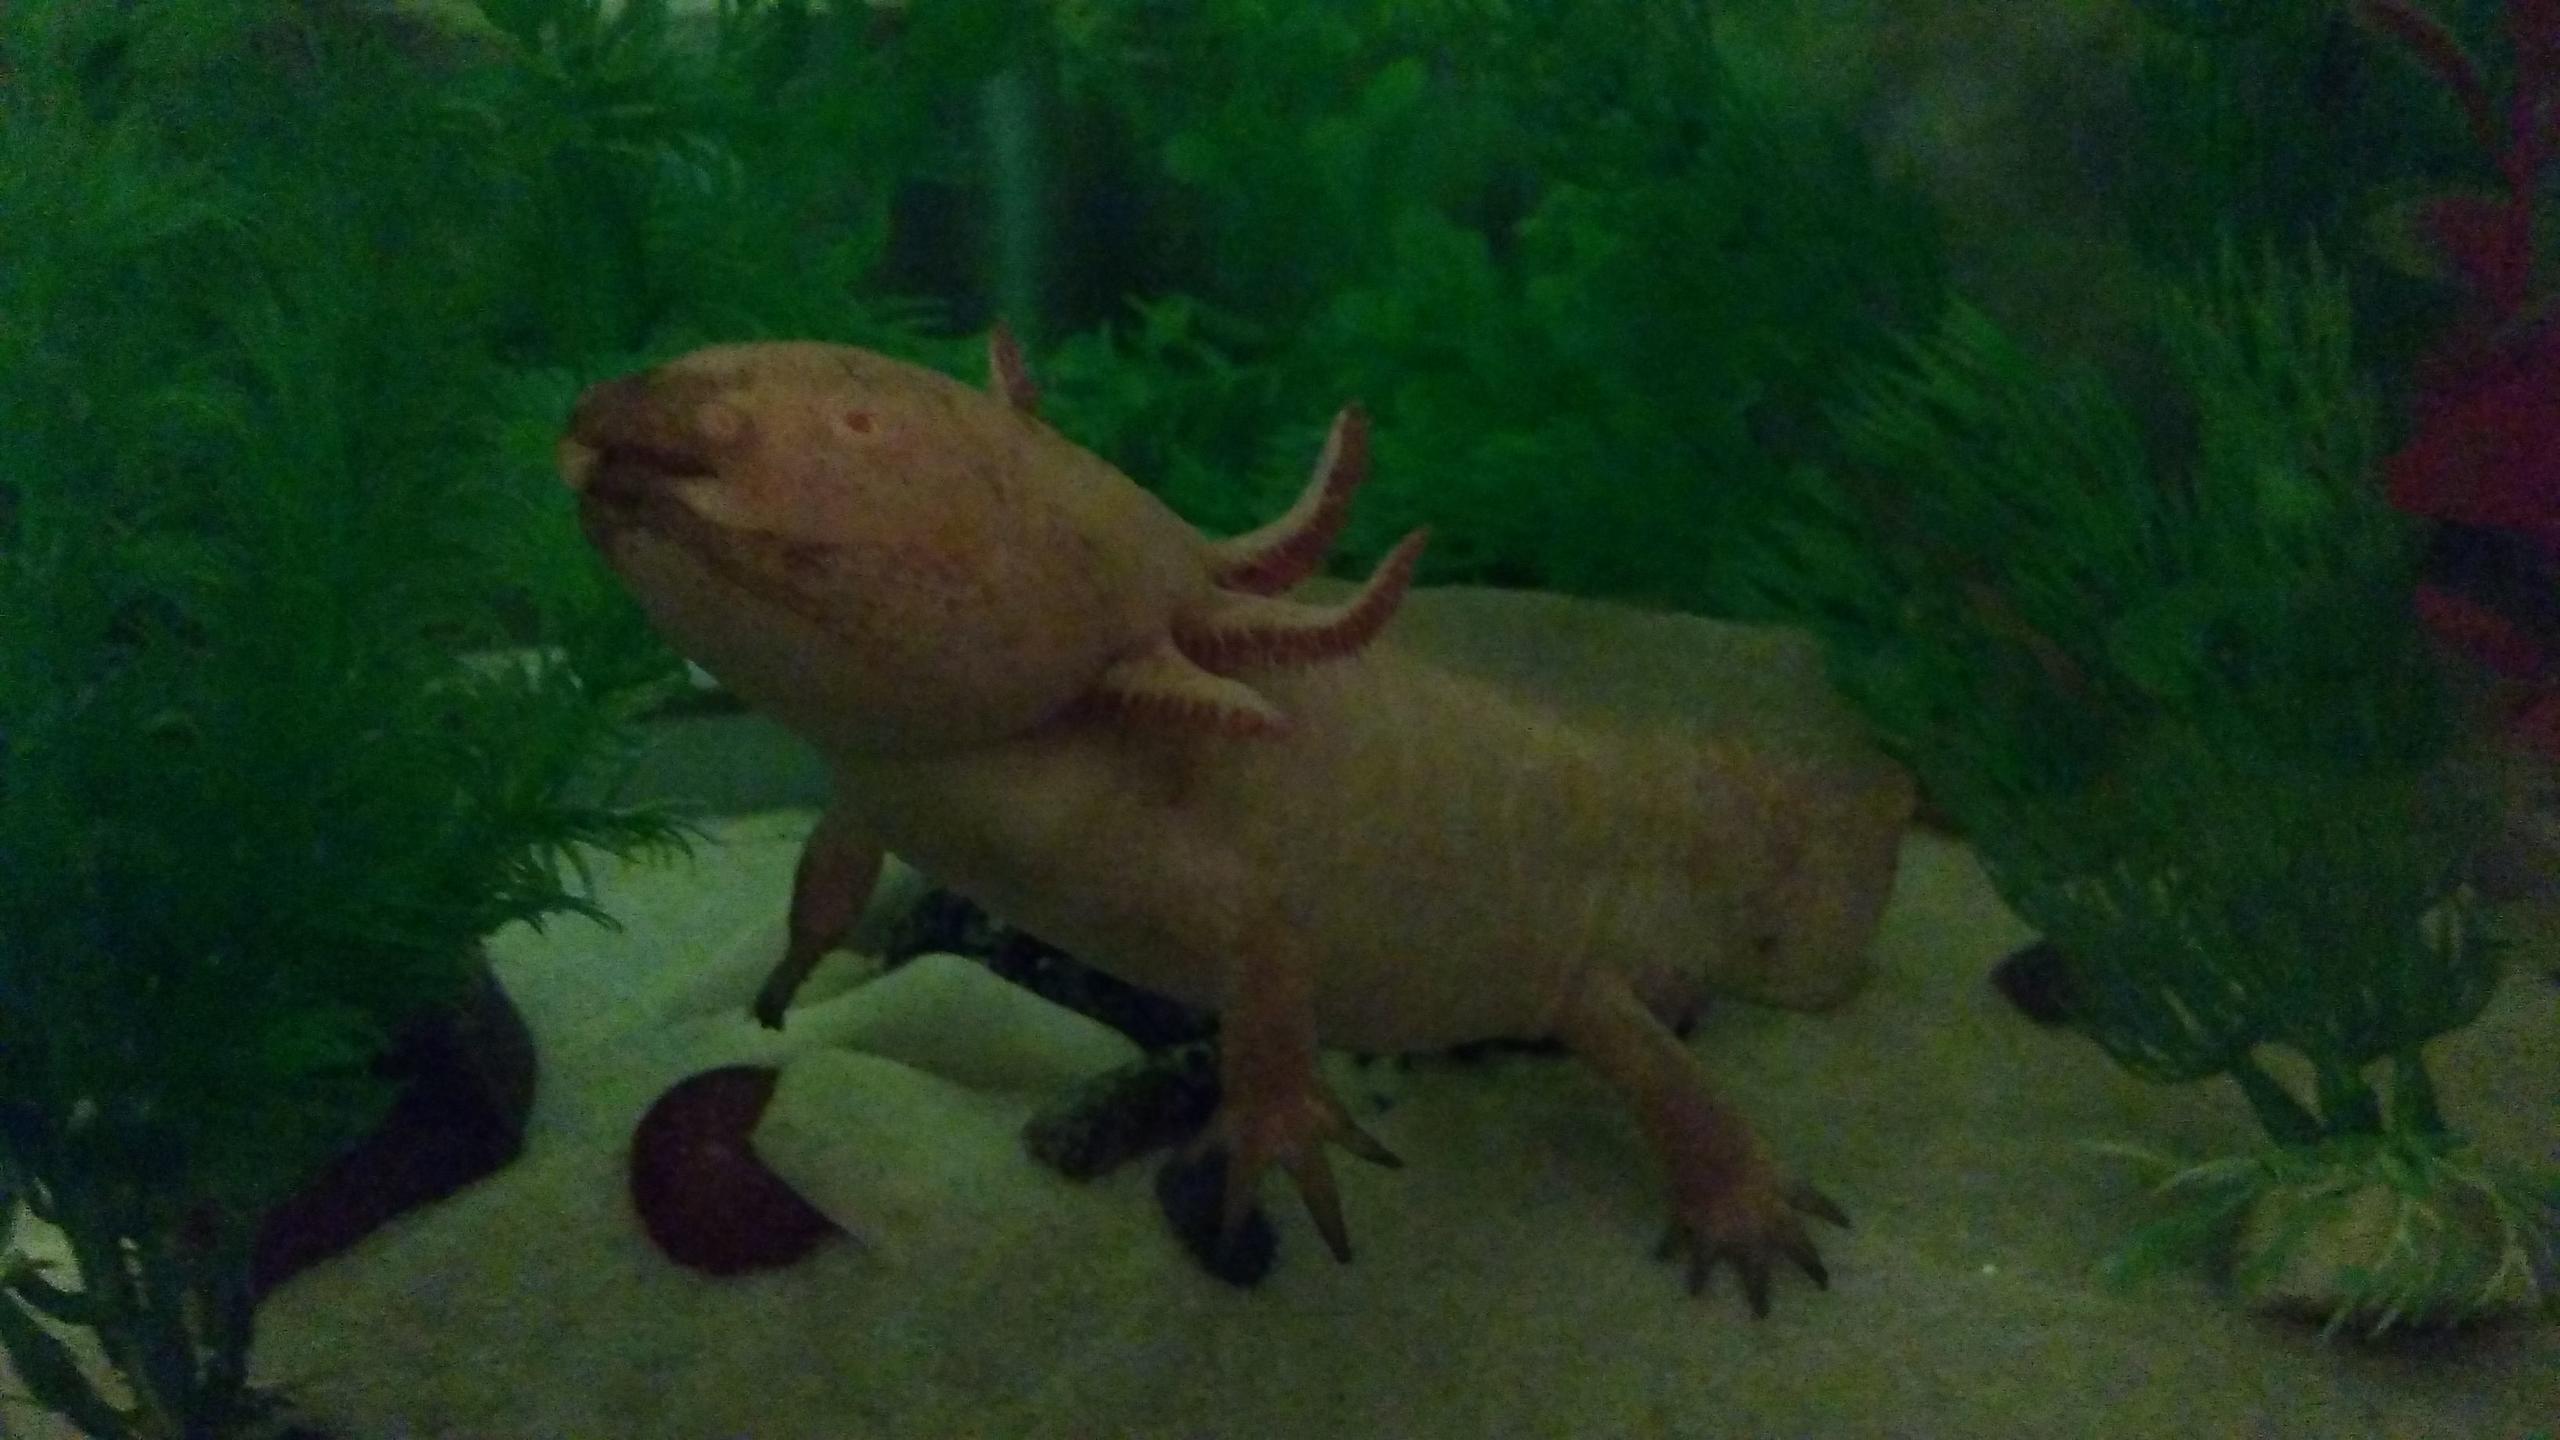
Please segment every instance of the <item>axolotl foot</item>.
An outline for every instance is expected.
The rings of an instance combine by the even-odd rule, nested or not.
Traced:
[[[1801,1219],[1808,1214],[1844,1228],[1850,1223],[1836,1203],[1807,1183],[1781,1180],[1767,1164],[1750,1164],[1733,1171],[1675,1178],[1675,1215],[1657,1250],[1658,1258],[1673,1259],[1686,1250],[1688,1290],[1703,1295],[1717,1265],[1730,1261],[1742,1284],[1746,1300],[1756,1318],[1768,1315],[1772,1260],[1782,1257],[1795,1263],[1821,1288],[1828,1289],[1828,1272]]]
[[[1660,1023],[1620,977],[1602,974],[1567,1009],[1559,1036],[1627,1100],[1668,1175],[1674,1217],[1659,1251],[1664,1259],[1686,1251],[1689,1288],[1702,1294],[1715,1267],[1731,1262],[1754,1316],[1766,1317],[1774,1261],[1789,1259],[1826,1290],[1829,1274],[1804,1225],[1806,1215],[1845,1227],[1848,1218],[1829,1197],[1785,1172],[1744,1117],[1717,1094],[1694,1055]]]
[[[1335,1144],[1359,1158],[1389,1168],[1401,1168],[1402,1161],[1352,1119],[1339,1100],[1310,1074],[1299,1083],[1274,1090],[1250,1089],[1240,1095],[1231,1091],[1194,1151],[1222,1150],[1227,1158],[1219,1230],[1221,1248],[1231,1246],[1244,1227],[1263,1175],[1275,1165],[1289,1173],[1326,1245],[1338,1262],[1351,1259],[1348,1233],[1326,1147]]]

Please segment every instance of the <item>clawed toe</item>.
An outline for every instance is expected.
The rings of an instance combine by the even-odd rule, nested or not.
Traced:
[[[1357,1157],[1387,1169],[1401,1169],[1404,1162],[1378,1140],[1360,1127],[1341,1111],[1336,1103],[1338,1129],[1331,1139]]]
[[[1819,1289],[1828,1290],[1828,1272],[1815,1247],[1800,1229],[1789,1235],[1783,1236],[1778,1243],[1780,1250],[1811,1278]]]
[[[1789,1204],[1795,1209],[1824,1220],[1840,1228],[1850,1228],[1851,1222],[1839,1206],[1822,1192],[1808,1183],[1797,1181],[1786,1187],[1784,1195]]]
[[[1383,1144],[1358,1126],[1332,1097],[1319,1093],[1287,1107],[1272,1107],[1259,1114],[1225,1113],[1202,1142],[1224,1145],[1229,1160],[1221,1203],[1220,1246],[1230,1245],[1245,1226],[1262,1174],[1275,1164],[1289,1174],[1327,1248],[1339,1263],[1352,1259],[1348,1232],[1332,1168],[1323,1146],[1336,1143],[1355,1156],[1386,1168],[1400,1168],[1403,1162]]]
[[[1338,1263],[1349,1263],[1351,1256],[1347,1227],[1329,1162],[1318,1150],[1286,1166],[1326,1246]],[[1251,1192],[1239,1192],[1249,1201]]]
[[[1684,1248],[1688,1251],[1687,1282],[1691,1295],[1704,1295],[1714,1269],[1729,1261],[1740,1280],[1754,1318],[1767,1318],[1773,1257],[1784,1257],[1805,1272],[1819,1289],[1828,1290],[1829,1272],[1796,1212],[1800,1211],[1845,1228],[1849,1223],[1844,1211],[1819,1191],[1801,1182],[1766,1192],[1776,1203],[1743,1203],[1709,1208],[1706,1221],[1674,1220],[1657,1249],[1657,1258],[1672,1259]]]
[[[1729,1261],[1742,1282],[1746,1299],[1755,1318],[1764,1318],[1768,1315],[1772,1252],[1793,1260],[1821,1289],[1828,1289],[1828,1271],[1812,1243],[1797,1229],[1795,1233],[1760,1242],[1715,1242],[1691,1234],[1683,1227],[1676,1227],[1665,1238],[1659,1253],[1662,1258],[1672,1258],[1684,1247],[1688,1249],[1687,1288],[1692,1295],[1705,1295],[1713,1270]]]

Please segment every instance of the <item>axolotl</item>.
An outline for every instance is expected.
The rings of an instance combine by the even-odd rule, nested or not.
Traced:
[[[1044,423],[1018,347],[998,328],[985,390],[866,350],[793,341],[717,346],[590,388],[576,403],[557,457],[589,538],[673,646],[821,752],[834,787],[797,863],[786,947],[753,1010],[773,1026],[817,960],[848,935],[887,853],[1111,974],[1221,1014],[1220,1106],[1201,1144],[1224,1149],[1224,1233],[1233,1236],[1272,1166],[1289,1173],[1335,1258],[1351,1255],[1327,1147],[1397,1165],[1319,1077],[1319,1046],[1407,1052],[1496,1037],[1558,1039],[1626,1099],[1669,1176],[1672,1222],[1663,1253],[1686,1255],[1692,1291],[1728,1261],[1763,1315],[1773,1261],[1785,1257],[1828,1286],[1805,1217],[1848,1223],[1837,1205],[1793,1172],[1717,1088],[1672,1026],[1711,992],[1802,1010],[1837,1004],[1863,980],[1915,800],[1911,779],[1890,761],[1792,754],[1766,740],[1590,722],[1406,651],[1391,632],[1427,533],[1407,535],[1347,598],[1322,606],[1289,595],[1320,568],[1368,471],[1368,420],[1344,407],[1296,504],[1263,528],[1213,540],[1131,479]]]

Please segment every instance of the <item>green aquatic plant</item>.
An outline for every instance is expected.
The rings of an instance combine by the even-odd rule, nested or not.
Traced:
[[[670,30],[665,5],[519,0],[456,29],[346,0],[190,0],[123,6],[32,0],[0,16],[0,599],[0,1197],[0,1346],[25,1392],[90,1435],[188,1437],[254,1433],[278,1423],[272,1398],[250,1391],[250,1254],[261,1216],[374,1123],[392,1096],[373,1068],[392,1032],[460,997],[484,936],[567,913],[601,919],[583,884],[586,859],[681,844],[670,814],[608,801],[639,717],[680,682],[679,671],[579,542],[548,451],[579,380],[715,332],[908,336],[898,308],[826,289],[879,259],[857,185],[806,164],[820,137],[750,113],[769,93],[764,76],[819,66],[779,7],[733,7],[698,49]],[[572,284],[573,258],[609,276],[593,289]]]
[[[2426,164],[2448,138],[2433,107],[2387,67],[2374,65],[2350,6],[2335,0],[2145,0],[2138,6],[2148,21],[2134,70],[2142,124],[2126,139],[2133,148],[2125,174],[2131,222],[2151,253],[2179,263],[2193,262],[2221,229],[2298,244],[2317,239],[2344,253],[2371,182]]]
[[[2493,813],[2458,692],[2426,640],[2412,605],[2419,537],[2385,500],[2345,287],[2329,267],[2226,253],[2160,298],[2160,355],[2186,401],[2182,425],[2157,437],[2097,378],[2026,353],[1972,309],[1955,305],[1938,331],[1862,382],[1842,415],[1851,463],[1809,482],[1796,513],[1771,520],[1760,560],[1733,575],[1737,606],[1810,624],[1830,641],[1840,681],[1971,842],[2005,900],[2061,950],[2072,1023],[2135,1074],[2164,1083],[2230,1079],[2286,1162],[2217,1173],[2265,1180],[2381,1139],[2451,1175],[2465,1147],[2440,1108],[2423,1055],[2430,1041],[2475,1019],[2499,979],[2498,952],[2464,880]],[[2305,1078],[2283,1080],[2273,1054]]]
[[[936,302],[884,293],[876,281],[890,257],[894,209],[909,184],[969,167],[968,128],[948,123],[954,105],[1001,64],[1010,11],[999,1],[929,7],[891,32],[876,5],[747,0],[680,9],[668,0],[482,0],[489,54],[448,77],[442,109],[484,204],[461,215],[496,266],[507,314],[500,352],[514,359],[670,351],[716,340],[769,336],[839,340],[908,353],[928,348],[919,326],[940,317]]]
[[[2548,1303],[2560,1264],[2560,1230],[2551,1219],[2560,1184],[2425,1133],[2388,1129],[2189,1164],[2138,1146],[2100,1146],[2098,1152],[2130,1163],[2146,1174],[2162,1215],[2143,1224],[2101,1267],[2109,1282],[2127,1285],[2171,1263],[2225,1263],[2236,1287],[2272,1308],[2299,1310],[2322,1323],[2324,1336],[2353,1330],[2377,1339],[2397,1328],[2442,1327]]]
[[[1333,407],[1357,397],[1373,411],[1377,476],[1338,554],[1346,567],[1367,566],[1416,522],[1436,527],[1427,576],[1696,604],[1730,543],[1734,517],[1822,440],[1821,408],[1850,362],[1883,353],[1898,325],[1934,312],[1940,279],[1932,220],[1912,196],[1879,181],[1835,118],[1757,87],[1725,66],[1706,7],[1689,0],[1617,0],[1569,8],[1474,0],[1415,6],[1341,0],[1295,7],[1223,0],[1198,6],[1067,7],[1064,92],[1124,139],[1123,189],[1154,226],[1119,286],[1138,301],[1139,322],[1069,339],[1038,358],[1059,420],[1213,530],[1261,513],[1293,490]]]
[[[2157,264],[2185,268],[2206,259],[2219,234],[2232,232],[2290,247],[2316,242],[2335,258],[2357,288],[2360,341],[2368,366],[2388,381],[2413,365],[2438,334],[2445,306],[2442,294],[2406,270],[2433,270],[2433,257],[2412,266],[2412,212],[2449,184],[2480,179],[2475,121],[2425,62],[2409,64],[2411,27],[2459,61],[2469,47],[2496,58],[2482,70],[2499,77],[2531,65],[2523,47],[2506,43],[2508,0],[2433,0],[2423,5],[2367,0],[2141,0],[2148,21],[2133,79],[2140,115],[2113,183],[2134,237]]]

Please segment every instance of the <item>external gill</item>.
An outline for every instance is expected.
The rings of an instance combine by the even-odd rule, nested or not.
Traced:
[[[1344,407],[1336,416],[1309,483],[1288,511],[1267,525],[1209,546],[1215,582],[1226,591],[1257,595],[1277,595],[1312,575],[1320,566],[1347,520],[1350,501],[1369,472],[1369,434],[1366,413],[1355,403]]]
[[[1409,533],[1384,559],[1357,593],[1333,606],[1319,607],[1277,597],[1221,591],[1221,606],[1197,621],[1177,621],[1173,640],[1187,658],[1221,676],[1256,670],[1293,668],[1347,656],[1367,645],[1392,617],[1407,592],[1430,533],[1426,528]]]
[[[1287,718],[1266,698],[1236,678],[1239,673],[1306,666],[1355,654],[1373,639],[1393,616],[1409,588],[1429,531],[1417,530],[1398,543],[1354,596],[1329,607],[1282,599],[1282,593],[1316,572],[1347,521],[1349,504],[1370,470],[1368,422],[1356,403],[1338,412],[1308,484],[1286,513],[1264,526],[1223,541],[1202,541],[1211,584],[1209,604],[1199,613],[1175,617],[1168,637],[1111,665],[1073,711],[1166,723],[1242,738],[1275,736],[1286,731]],[[988,390],[1024,416],[1036,414],[1040,391],[1010,330],[1000,324],[988,334]]]

